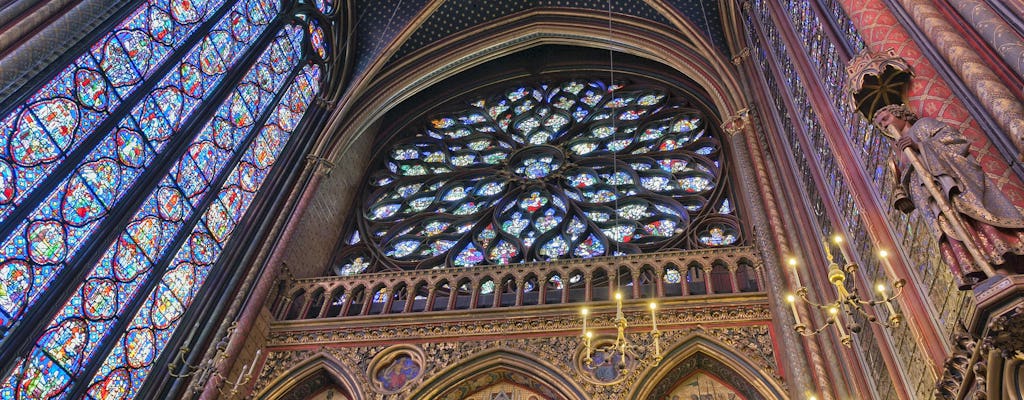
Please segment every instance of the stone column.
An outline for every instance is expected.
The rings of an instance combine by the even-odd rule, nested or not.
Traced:
[[[979,55],[972,49],[970,45],[949,23],[930,1],[914,0],[899,0],[917,25],[934,45],[935,49],[945,58],[951,68],[956,72],[982,105],[1010,138],[1018,152],[1017,162],[1024,161],[1024,106],[993,72]]]
[[[771,186],[764,156],[765,152],[759,144],[750,109],[742,109],[734,116],[729,117],[722,127],[730,136],[722,139],[729,141],[734,152],[735,170],[739,173],[741,187],[747,192],[752,225],[768,228],[754,230],[752,240],[766,266],[767,284],[761,288],[771,297],[772,314],[786,321],[791,320],[782,295],[787,289],[787,282],[796,280],[787,276],[784,269],[778,262],[780,253],[791,253],[778,210],[780,206],[772,190],[763,189]],[[784,322],[777,325],[783,328],[778,332],[782,348],[790,349],[780,356],[787,372],[787,380],[792,398],[803,398],[807,393],[820,392],[823,399],[832,399],[826,390],[828,382],[822,380],[825,368],[820,355],[822,351],[813,340],[804,341],[796,332],[788,328],[792,324]],[[809,359],[813,361],[819,380],[813,383]],[[684,294],[688,294],[685,279],[683,285]]]
[[[716,293],[712,284],[711,280],[713,269],[713,267],[709,265],[705,265],[700,268],[704,274],[704,278],[705,292],[707,294],[712,294]]]
[[[729,275],[731,287],[731,293],[739,293],[739,287],[737,279],[737,272],[738,266],[734,264],[728,264],[727,268]]]
[[[948,2],[996,52],[1018,76],[1024,77],[1024,39],[984,1],[978,0],[956,0]]]
[[[433,311],[433,306],[436,296],[436,286],[432,283],[429,289],[428,288],[428,293],[425,306],[424,311]]]
[[[1018,206],[1024,206],[1024,190],[1011,169],[1001,157],[989,138],[981,129],[976,120],[972,118],[961,100],[953,95],[952,88],[938,76],[938,72],[882,0],[840,0],[841,6],[863,38],[867,47],[871,52],[880,53],[891,49],[913,67],[914,76],[909,87],[908,104],[921,115],[937,118],[962,131],[972,141],[972,150],[986,172],[995,177],[1000,190],[1007,194]]]

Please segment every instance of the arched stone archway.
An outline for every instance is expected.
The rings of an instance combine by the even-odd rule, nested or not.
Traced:
[[[304,400],[329,390],[337,390],[339,396],[334,399],[364,400],[363,394],[357,389],[359,387],[352,372],[347,369],[344,364],[329,354],[320,353],[297,365],[268,384],[264,390],[254,398],[259,399],[269,399],[282,400],[287,399]]]
[[[566,371],[557,371],[551,366],[542,361],[525,354],[516,353],[505,350],[498,350],[481,354],[460,364],[451,367],[424,384],[422,388],[413,393],[410,398],[429,400],[450,400],[461,399],[492,386],[507,383],[524,389],[529,392],[538,393],[552,399],[563,399],[567,400],[586,399],[586,395],[566,376]]]
[[[695,334],[666,353],[662,361],[658,366],[647,371],[639,380],[633,391],[628,398],[633,399],[664,399],[678,386],[696,373],[703,373],[723,383],[748,400],[765,399],[788,399],[789,397],[775,377],[768,376],[762,373],[760,369],[743,355],[734,351],[729,347],[710,337],[700,334]]]

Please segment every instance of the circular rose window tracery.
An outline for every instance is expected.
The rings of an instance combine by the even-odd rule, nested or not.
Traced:
[[[737,245],[741,240],[739,224],[724,187],[720,144],[699,111],[681,106],[666,90],[644,86],[618,86],[610,88],[600,81],[575,81],[552,85],[520,86],[488,99],[469,102],[463,111],[431,118],[422,128],[392,141],[378,157],[379,169],[371,174],[357,232],[350,235],[342,255],[371,248],[385,265],[404,267],[469,266],[636,253],[664,249],[684,249]]]

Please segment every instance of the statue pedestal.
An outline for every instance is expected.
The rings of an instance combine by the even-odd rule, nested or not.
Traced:
[[[968,317],[968,331],[961,334],[956,338],[952,353],[945,363],[945,371],[936,388],[936,397],[946,399],[1003,400],[1006,393],[1016,393],[1008,399],[1019,399],[1020,386],[1024,378],[1024,298],[1024,275],[995,276],[974,287],[975,308]]]
[[[986,340],[994,335],[1007,330],[1017,330],[1019,343],[1011,349],[999,349],[1004,351],[1009,350],[1024,351],[1024,317],[1024,275],[1018,274],[1007,276],[997,276],[983,281],[973,289],[975,297],[976,306],[969,318],[968,330],[971,335]],[[990,332],[986,334],[986,326]]]
[[[995,351],[1000,352],[1003,359],[1011,359],[1017,357],[1024,358],[1024,275],[1018,274],[1007,276],[999,276],[991,278],[976,286],[974,290],[976,303],[976,308],[970,317],[969,333],[974,337],[981,339],[982,351]]]

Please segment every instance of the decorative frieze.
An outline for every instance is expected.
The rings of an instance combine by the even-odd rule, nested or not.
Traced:
[[[425,342],[413,344],[406,343],[394,345],[404,351],[414,347],[414,353],[425,358],[419,364],[422,368],[417,375],[398,391],[381,390],[382,385],[375,381],[375,363],[379,363],[380,354],[391,354],[391,346],[375,345],[361,345],[351,346],[340,344],[320,347],[310,351],[309,346],[279,347],[273,346],[256,384],[254,393],[259,393],[276,381],[288,381],[287,374],[305,361],[321,355],[332,357],[345,366],[365,399],[401,399],[423,396],[442,399],[453,393],[459,393],[456,388],[439,385],[445,377],[460,376],[460,369],[466,367],[468,376],[460,378],[460,382],[469,382],[477,372],[471,367],[492,353],[513,354],[536,363],[537,367],[559,372],[559,379],[565,380],[558,386],[575,388],[595,399],[609,399],[624,398],[635,388],[639,380],[653,371],[650,336],[642,332],[630,333],[636,361],[631,368],[621,372],[626,375],[612,384],[599,384],[587,379],[573,356],[579,352],[580,340],[575,334],[551,337],[531,337],[507,331],[502,337],[479,340],[460,341],[441,336],[422,338]],[[776,367],[778,363],[773,346],[773,340],[769,323],[763,319],[761,322],[739,326],[719,327],[690,326],[685,328],[665,331],[661,339],[666,345],[667,354],[680,349],[680,345],[698,336],[720,343],[749,361],[762,375],[781,383]],[[738,373],[727,369],[719,362],[710,362],[716,355],[699,353],[685,359],[681,363],[699,363],[690,367],[705,369],[714,374],[730,377]]]

